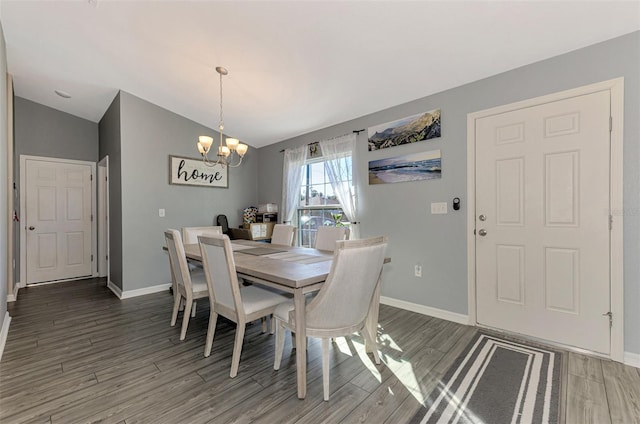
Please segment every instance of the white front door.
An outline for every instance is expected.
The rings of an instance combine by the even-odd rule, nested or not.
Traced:
[[[610,310],[610,91],[593,93],[486,117],[476,120],[476,295],[477,323],[606,354],[610,354],[610,324],[607,314]]]
[[[92,276],[92,166],[88,164],[71,163],[31,159],[26,159],[25,164],[25,202],[26,212],[25,216],[26,238],[26,280],[28,284],[51,281]]]

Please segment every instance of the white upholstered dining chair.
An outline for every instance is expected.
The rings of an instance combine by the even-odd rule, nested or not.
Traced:
[[[216,327],[217,317],[221,315],[237,324],[230,375],[233,379],[237,375],[240,359],[246,324],[257,319],[272,315],[277,305],[288,300],[287,298],[278,294],[253,285],[243,286],[239,284],[229,237],[225,235],[200,236],[199,241],[210,301],[210,314],[204,354],[205,358],[210,355]]]
[[[329,399],[329,342],[331,338],[346,336],[358,331],[362,333],[367,344],[371,345],[376,364],[381,364],[375,341],[376,335],[368,332],[366,325],[367,315],[377,286],[380,280],[387,242],[386,236],[367,239],[337,242],[331,269],[326,281],[316,296],[306,307],[306,336],[322,338],[323,393],[325,402]],[[275,311],[276,325],[276,350],[274,364],[274,369],[279,370],[284,348],[285,328],[295,331],[293,302],[289,301],[278,306]]]
[[[348,240],[350,233],[350,229],[346,227],[337,227],[323,226],[318,228],[315,241],[314,248],[321,250],[330,251],[334,251],[335,247],[335,242],[341,240]]]
[[[281,224],[276,224],[273,229],[271,240],[271,244],[290,246],[293,246],[295,243],[295,238],[297,230],[295,226],[291,225]]]
[[[170,229],[165,232],[165,238],[168,251],[173,281],[174,299],[174,303],[171,321],[171,326],[175,326],[181,302],[184,298],[184,312],[180,336],[180,340],[184,340],[186,335],[189,320],[194,302],[198,299],[208,297],[208,289],[203,272],[190,272],[187,262],[183,244],[180,234],[177,230]]]
[[[182,227],[182,237],[183,243],[188,244],[194,244],[198,243],[198,236],[203,235],[211,235],[222,234],[223,232],[222,226],[206,226],[202,227]]]

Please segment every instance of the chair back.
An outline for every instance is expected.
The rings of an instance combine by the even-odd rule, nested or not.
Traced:
[[[202,227],[182,227],[182,237],[183,243],[188,244],[194,244],[198,243],[198,236],[203,235],[209,235],[222,234],[222,227],[218,226],[206,226]]]
[[[210,236],[198,236],[200,246],[203,266],[209,291],[211,305],[219,304],[239,314],[244,313],[238,280],[235,268],[235,264],[229,237],[226,235],[214,235]]]
[[[187,293],[192,291],[191,279],[185,252],[181,237],[180,232],[174,229],[165,230],[165,239],[169,255],[170,266],[176,285]]]
[[[341,240],[349,240],[350,229],[346,227],[337,227],[323,226],[318,228],[315,241],[314,248],[321,250],[331,251],[335,251],[335,242]]]
[[[280,245],[293,246],[295,240],[296,228],[292,225],[280,224],[276,224],[273,229],[270,243]]]
[[[318,330],[344,330],[348,332],[357,331],[359,326],[363,325],[367,315],[370,304],[381,274],[387,242],[386,236],[367,239],[337,242],[331,269],[326,281],[315,298],[310,303],[307,307],[306,323],[308,328]]]
[[[228,221],[226,215],[217,215],[216,220],[216,224],[222,228],[222,233],[224,234],[228,234],[229,230]]]

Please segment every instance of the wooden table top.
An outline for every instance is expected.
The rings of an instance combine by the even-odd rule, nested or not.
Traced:
[[[330,271],[333,256],[333,252],[323,251],[309,248],[274,245],[243,240],[232,240],[231,244],[234,251],[234,259],[236,267],[236,271],[240,274],[265,280],[291,289],[309,286],[325,281]],[[187,258],[196,261],[202,261],[199,244],[185,244],[184,247]],[[249,251],[253,248],[271,249],[273,253],[262,255],[254,255],[247,253],[243,253],[243,249]]]

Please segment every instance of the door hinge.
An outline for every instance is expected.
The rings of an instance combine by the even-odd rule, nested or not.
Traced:
[[[91,221],[92,223],[94,219],[94,218],[93,214],[92,213],[90,217]]]
[[[90,175],[90,181],[94,180],[93,179],[93,175],[91,173]]]
[[[91,258],[91,262],[95,261],[94,260],[94,256],[92,253]]]
[[[613,224],[613,216],[611,215],[609,215],[609,230],[612,230]]]
[[[603,316],[608,316],[609,318],[610,329],[612,326],[613,320],[613,316],[612,312],[609,311],[609,312],[603,314]]]
[[[610,116],[609,119],[609,131],[612,132],[612,116]]]
[[[106,261],[110,260],[109,259],[108,255],[105,256]]]

